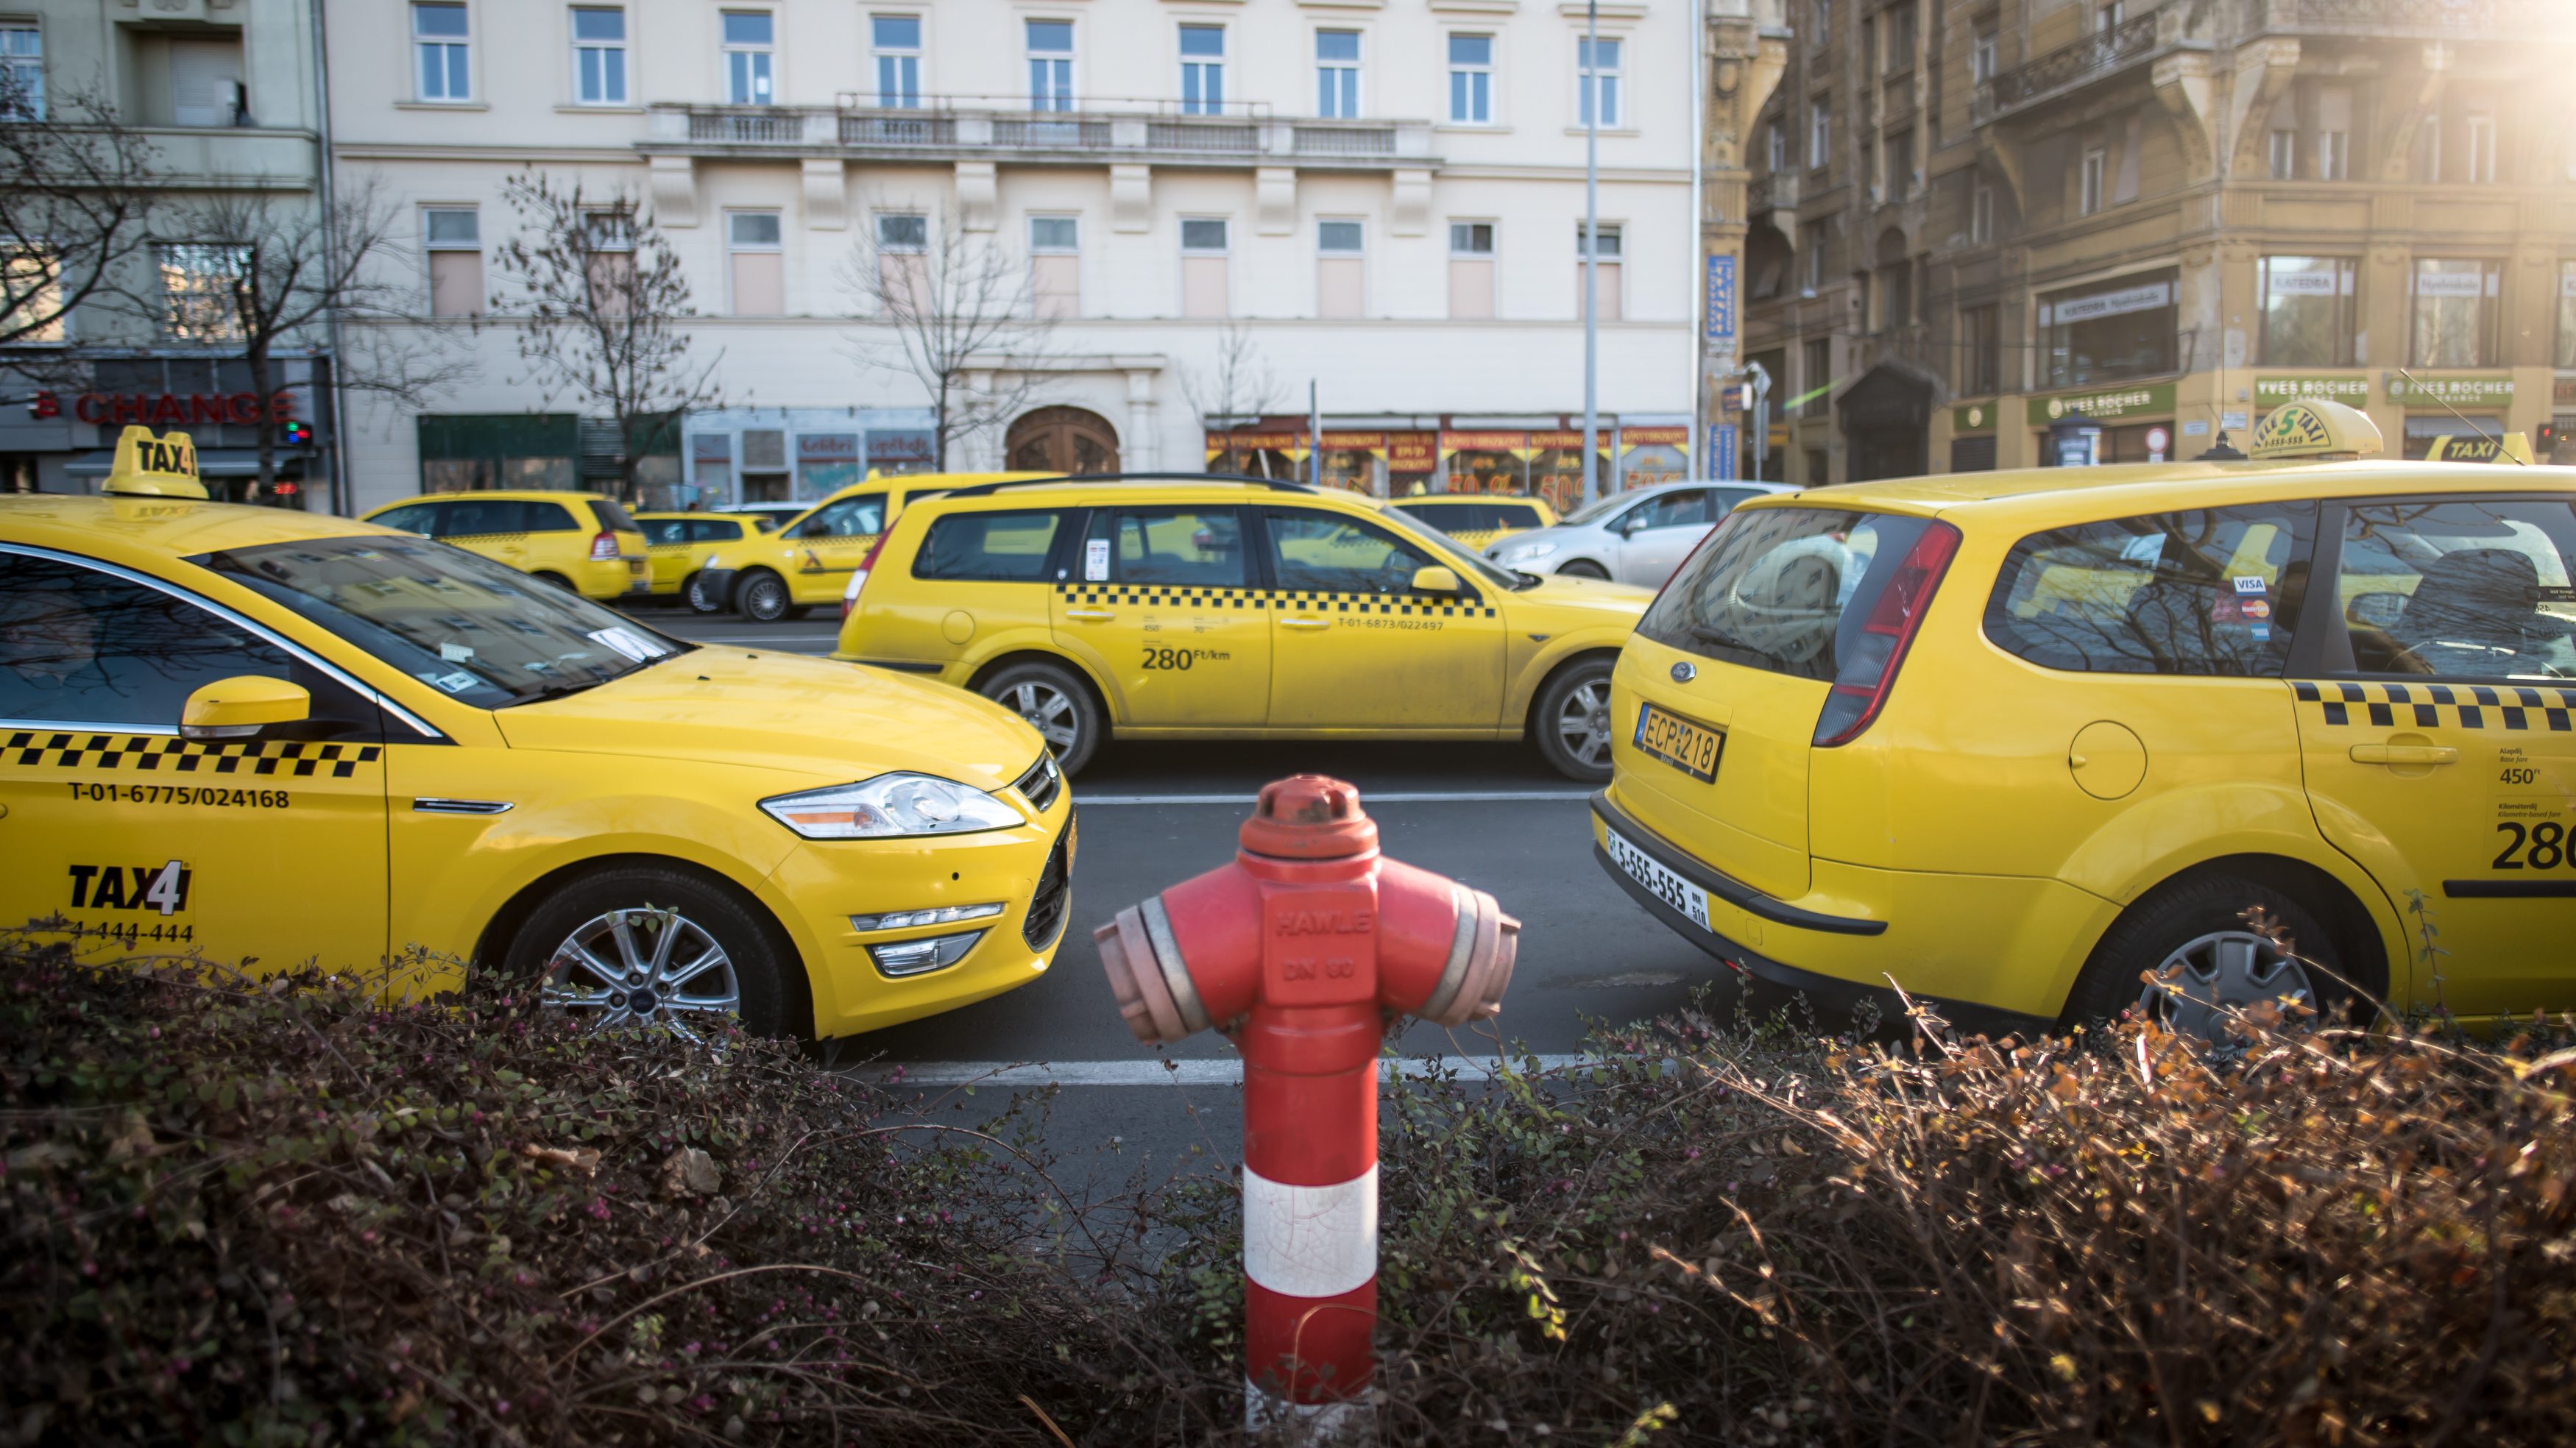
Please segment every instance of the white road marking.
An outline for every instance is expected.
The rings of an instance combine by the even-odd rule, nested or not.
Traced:
[[[1589,800],[1592,792],[1577,790],[1465,791],[1392,791],[1376,792],[1361,790],[1363,805],[1410,803],[1572,801]],[[1075,798],[1079,807],[1147,805],[1248,805],[1256,799],[1257,791],[1228,794],[1119,795],[1087,795],[1077,788]]]
[[[1165,1085],[1230,1086],[1242,1082],[1242,1064],[1238,1057],[1171,1060],[1152,1059],[1039,1062],[912,1062],[872,1063],[851,1069],[851,1074],[884,1084],[904,1086],[995,1085],[1015,1087],[1053,1085],[1076,1086],[1145,1087]],[[1379,1076],[1383,1082],[1399,1074],[1421,1078],[1435,1070],[1455,1073],[1460,1079],[1487,1080],[1499,1074],[1495,1058],[1450,1056],[1428,1063],[1418,1058],[1380,1061]],[[1539,1073],[1564,1072],[1599,1063],[1597,1058],[1580,1054],[1548,1054],[1534,1057]],[[1509,1064],[1512,1070],[1522,1070],[1523,1058],[1514,1057]]]

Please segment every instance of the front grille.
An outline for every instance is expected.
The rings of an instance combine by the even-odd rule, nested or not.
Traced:
[[[1042,813],[1049,808],[1062,787],[1062,776],[1050,752],[1042,752],[1036,761],[1012,784],[1033,807]]]
[[[1069,855],[1076,825],[1069,816],[1065,830],[1046,859],[1024,923],[1023,937],[1031,948],[1043,949],[1053,942],[1062,927],[1070,906]]]

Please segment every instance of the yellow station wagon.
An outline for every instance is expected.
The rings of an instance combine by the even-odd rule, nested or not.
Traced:
[[[815,606],[831,606],[842,599],[847,581],[874,549],[885,528],[912,503],[956,487],[1033,474],[985,473],[977,474],[916,474],[870,479],[838,491],[776,527],[714,550],[702,563],[692,598],[702,595],[762,623],[796,619]]]
[[[462,493],[425,495],[369,511],[363,521],[435,538],[596,600],[609,601],[650,594],[646,540],[634,521],[617,501],[599,494],[572,491],[488,490]]]
[[[1080,769],[1107,737],[1512,739],[1533,735],[1549,762],[1576,779],[1608,778],[1607,683],[1612,659],[1651,595],[1619,584],[1513,574],[1367,497],[1260,479],[1173,475],[1009,481],[964,487],[909,508],[869,565],[854,578],[837,658],[920,672],[1003,701],[1040,729],[1069,773]]]
[[[706,587],[706,570],[715,564],[724,545],[762,536],[761,520],[752,514],[702,512],[648,512],[634,515],[647,541],[649,588],[654,597],[680,597],[695,613],[721,613],[726,602]]]
[[[2252,461],[1955,474],[1756,499],[1733,511],[1660,595],[1620,660],[1613,691],[1615,780],[1595,799],[1595,837],[1603,867],[1668,925],[1723,961],[1833,1004],[1895,1006],[1889,981],[1980,1029],[2052,1027],[2139,1006],[2205,1031],[2216,1007],[2290,995],[2324,1008],[2363,994],[2472,1018],[2576,1006],[2576,728],[2576,469],[2377,461],[2378,431],[2352,409],[2302,401],[2265,418]],[[2239,917],[2251,905],[2272,912],[2306,960],[2293,959]],[[2424,955],[2425,925],[2438,932],[2442,984]]]

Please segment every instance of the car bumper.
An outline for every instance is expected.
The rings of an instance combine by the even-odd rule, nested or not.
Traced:
[[[1076,841],[1070,790],[1059,789],[1057,799],[1029,826],[964,835],[890,841],[803,842],[773,873],[766,887],[775,907],[794,916],[809,954],[816,1036],[845,1036],[938,1014],[1030,984],[1048,970],[1065,934],[1071,907],[1070,877]],[[944,967],[897,978],[880,969],[870,947],[972,931],[983,932],[961,960]],[[1000,915],[952,924],[863,932],[853,929],[850,916],[999,902]]]
[[[1604,790],[1592,798],[1596,862],[1657,919],[1713,957],[1769,985],[1805,994],[1832,1017],[1874,1011],[1881,1020],[1902,1021],[1905,995],[1968,1032],[2029,1034],[2054,1028],[2070,982],[2066,942],[2096,940],[2114,911],[2105,901],[2052,881],[1856,869],[1816,860],[1814,889],[1802,902],[1781,901],[1725,876],[1637,823]],[[1669,873],[1660,892],[1613,857],[1612,833]]]
[[[595,601],[613,601],[623,598],[649,595],[653,588],[648,569],[622,559],[586,562],[578,567],[575,577],[577,591]]]

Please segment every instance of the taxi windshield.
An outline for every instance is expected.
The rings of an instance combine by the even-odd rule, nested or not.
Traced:
[[[687,647],[658,635],[603,607],[496,562],[421,537],[365,535],[271,544],[199,555],[189,561],[259,592],[385,662],[463,702],[493,710],[581,691],[675,656]]]
[[[1531,575],[1502,568],[1486,561],[1471,550],[1461,548],[1443,533],[1397,508],[1385,508],[1378,515],[1379,520],[1427,545],[1435,557],[1452,557],[1466,561],[1477,574],[1498,587],[1516,591],[1534,586],[1539,580]]]

